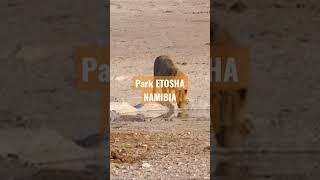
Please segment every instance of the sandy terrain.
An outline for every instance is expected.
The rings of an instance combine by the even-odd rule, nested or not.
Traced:
[[[41,0],[9,0],[0,2],[0,18],[3,25],[0,34],[0,83],[0,135],[1,142],[0,165],[0,179],[25,179],[97,179],[96,162],[88,156],[97,153],[95,149],[82,148],[73,141],[98,132],[100,124],[100,106],[101,96],[97,93],[79,91],[73,87],[73,52],[75,48],[89,45],[106,44],[106,25],[105,6],[104,1],[66,0],[45,1]],[[218,158],[231,158],[229,165],[211,166],[213,171],[220,169],[221,175],[236,175],[245,179],[319,179],[319,155],[320,150],[319,121],[320,89],[319,84],[320,8],[318,0],[269,0],[265,1],[243,0],[241,4],[236,0],[214,0],[212,10],[215,21],[232,33],[239,42],[252,51],[251,77],[249,87],[248,111],[253,118],[255,130],[247,140],[245,149],[255,153],[248,157],[248,153],[234,153],[237,149],[225,153],[217,152],[211,156],[214,163],[218,164]],[[153,62],[156,57],[162,54],[170,55],[180,69],[189,75],[191,85],[190,93],[191,103],[188,109],[209,109],[209,0],[111,0],[111,101],[127,101],[132,105],[139,104],[140,92],[131,90],[130,85],[132,76],[152,74]],[[197,179],[208,178],[208,122],[206,113],[200,114],[184,119],[175,119],[168,121],[157,119],[139,122],[117,121],[112,123],[112,167],[111,174],[113,178],[131,179],[136,178],[149,179],[155,176],[161,176],[165,179],[185,179],[186,175]],[[45,122],[47,127],[39,128]]]
[[[125,124],[119,125],[114,124],[111,133],[111,178],[114,179],[197,179],[209,179],[209,156],[210,152],[209,133],[209,118],[190,117],[188,118],[176,118],[171,121],[166,121],[159,118],[155,118],[150,121],[138,122],[130,122],[126,121]]]
[[[126,118],[121,118],[117,121],[111,123],[111,179],[209,179],[209,102],[209,0],[163,0],[159,1],[139,0],[111,0],[111,101],[127,102],[133,106],[140,103],[141,92],[132,90],[132,77],[153,75],[153,64],[156,57],[162,55],[169,55],[174,62],[189,78],[189,92],[190,104],[187,106],[189,117],[185,118],[173,118],[170,122],[160,118],[138,119],[134,118],[130,121]],[[203,111],[199,109],[208,109]]]
[[[178,0],[164,0],[158,1],[136,0],[131,1],[121,0],[111,0],[111,101],[117,99],[126,101],[133,105],[139,104],[141,91],[131,91],[132,77],[143,75],[153,75],[153,64],[156,57],[160,55],[169,55],[177,65],[180,68],[188,75],[190,83],[190,98],[192,107],[204,109],[209,107],[209,83],[203,83],[209,81],[209,0],[191,0],[186,1]]]

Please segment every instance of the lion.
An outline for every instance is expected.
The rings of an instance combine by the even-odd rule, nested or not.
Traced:
[[[169,76],[186,77],[186,75],[174,65],[173,61],[167,56],[161,56],[157,57],[154,63],[154,76]],[[176,100],[178,108],[183,108],[189,103],[188,94],[188,89],[184,89],[166,88],[158,89],[160,88],[154,88],[153,93],[156,93],[156,91],[160,91],[163,93],[174,93],[176,96]]]

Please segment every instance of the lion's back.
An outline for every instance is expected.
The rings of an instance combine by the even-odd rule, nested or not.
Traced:
[[[157,57],[154,63],[154,76],[174,76],[176,74],[177,70],[177,69],[174,65],[172,60],[167,56],[160,56],[158,57]]]
[[[161,56],[157,57],[154,63],[154,76],[179,76],[186,77],[186,75],[176,67],[171,59],[167,56]],[[177,103],[179,107],[183,107],[184,105],[188,103],[188,101],[187,90],[183,90],[179,89],[180,90],[176,90],[173,88],[155,88],[154,91],[154,93],[167,93],[171,92],[172,93],[174,92],[176,96],[177,100]]]

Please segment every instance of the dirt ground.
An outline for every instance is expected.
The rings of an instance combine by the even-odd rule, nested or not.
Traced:
[[[2,43],[1,48],[1,86],[0,129],[2,146],[0,156],[0,179],[96,179],[94,162],[82,160],[97,155],[94,150],[80,147],[74,142],[97,132],[100,126],[100,97],[98,93],[78,91],[73,85],[73,53],[75,48],[100,44],[105,42],[105,15],[103,11],[105,7],[101,2],[73,1],[59,1],[46,2],[35,0],[29,1],[3,1],[1,5],[2,19],[5,25],[1,32]],[[125,100],[132,105],[139,104],[140,92],[131,90],[131,77],[141,75],[152,75],[154,59],[160,55],[169,55],[179,67],[190,77],[190,109],[209,109],[209,83],[205,84],[201,82],[209,82],[209,0],[162,0],[158,1],[136,0],[111,0],[111,101]],[[112,139],[116,154],[112,167],[117,166],[127,168],[143,165],[148,169],[150,163],[153,172],[131,171],[139,177],[153,176],[153,173],[167,166],[168,170],[162,172],[162,178],[175,177],[209,177],[209,154],[207,150],[209,139],[209,120],[196,121],[203,116],[196,116],[187,120],[179,119],[171,121],[137,122],[128,122],[120,128],[114,123],[111,131],[115,133]],[[150,149],[143,155],[138,151],[133,157],[130,152],[127,157],[117,151],[125,146],[124,140],[139,147],[134,149],[129,147],[126,151],[144,150],[139,144]],[[122,168],[112,168],[112,178],[130,179],[130,175],[122,174]],[[37,127],[28,127],[29,121],[31,125],[46,124],[47,128],[40,132]],[[134,132],[141,142],[131,143],[135,139]],[[43,164],[47,159],[50,163],[50,169]],[[30,163],[40,159],[42,163]],[[51,163],[58,159],[64,162]],[[180,166],[173,165],[180,162]],[[68,162],[72,159],[77,162]],[[198,166],[203,168],[197,171]],[[120,138],[118,142],[114,137]]]
[[[209,24],[210,18],[209,8],[210,4],[210,0],[190,0],[186,1],[180,0],[163,0],[159,1],[137,0],[112,0],[111,5],[111,101],[119,100],[128,102],[133,105],[140,103],[141,92],[131,90],[133,76],[142,76],[153,75],[153,64],[156,57],[163,55],[167,55],[171,57],[174,62],[184,73],[188,75],[190,87],[189,92],[191,104],[190,105],[192,109],[209,109],[209,81],[210,77],[209,70],[209,56],[210,28]]]
[[[210,156],[209,125],[209,119],[204,117],[189,117],[187,118],[175,118],[170,121],[158,118],[142,122],[127,122],[120,124],[114,123],[111,133],[111,178],[114,179],[209,179],[209,160]]]

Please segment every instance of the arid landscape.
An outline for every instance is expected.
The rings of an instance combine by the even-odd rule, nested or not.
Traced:
[[[110,156],[110,173],[112,179],[210,179],[245,179],[262,180],[271,179],[292,180],[319,179],[320,135],[319,115],[320,95],[319,78],[320,6],[318,0],[268,0],[264,1],[248,0],[215,0],[211,5],[212,16],[210,20],[210,0],[112,0],[110,4],[111,18],[111,37],[110,42],[111,52],[110,103],[113,110],[111,119]],[[106,22],[106,6],[104,1],[70,0],[43,1],[39,0],[9,0],[0,2],[0,18],[3,24],[0,35],[0,98],[0,180],[90,180],[103,179],[101,174],[106,172],[105,150],[101,143],[108,143],[98,135],[101,124],[101,95],[97,92],[80,91],[73,86],[74,74],[74,50],[79,47],[108,46]],[[224,149],[213,146],[211,157],[209,149],[209,111],[209,93],[210,70],[209,55],[210,43],[209,20],[213,34],[216,26],[222,27],[231,33],[241,46],[250,48],[251,54],[247,112],[252,119],[254,130],[248,137],[241,148]],[[185,116],[180,117],[162,118],[157,117],[159,112],[139,110],[141,92],[132,90],[132,77],[137,76],[152,75],[154,59],[161,55],[169,55],[180,70],[188,75],[190,83],[189,95],[190,103],[186,108]],[[209,166],[209,156],[213,163]]]
[[[111,110],[116,109],[125,114],[125,107],[129,108],[141,103],[141,91],[132,90],[133,76],[153,76],[154,60],[161,55],[169,55],[173,61],[189,78],[189,94],[190,102],[186,109],[186,117],[161,118],[152,114],[156,109],[150,109],[132,116],[119,115],[115,120],[111,119],[111,170],[111,179],[209,179],[209,156],[210,152],[209,127],[209,19],[210,0],[172,0],[151,1],[147,0],[111,0]],[[120,110],[117,106],[122,103],[129,103]],[[159,115],[165,114],[166,110],[161,108]]]
[[[113,125],[111,131],[111,175],[112,179],[200,179],[209,179],[209,156],[210,152],[209,133],[209,122],[208,118],[190,117],[188,118],[175,118],[169,121],[159,118],[155,118],[141,122],[122,122],[122,125]]]
[[[139,0],[130,1],[122,0],[113,0],[111,3],[111,96],[111,102],[116,101],[126,101],[132,105],[140,103],[141,92],[131,90],[133,76],[153,76],[153,63],[157,56],[164,55],[168,55],[181,70],[187,74],[190,82],[190,104],[193,108],[208,109],[210,101],[208,100],[209,94],[209,43],[210,39],[209,12],[210,1],[206,0],[194,0],[188,1],[176,0],[172,1],[168,0],[155,1]]]

